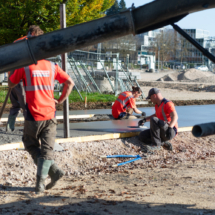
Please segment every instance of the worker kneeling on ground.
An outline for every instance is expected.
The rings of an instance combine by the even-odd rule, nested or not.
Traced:
[[[151,153],[156,150],[159,150],[161,146],[169,150],[172,150],[172,144],[167,141],[172,139],[176,136],[178,127],[178,122],[177,124],[178,116],[174,106],[173,102],[168,100],[164,98],[163,97],[159,89],[155,88],[150,89],[150,90],[146,99],[150,99],[153,104],[155,104],[155,114],[152,115],[144,119],[139,121],[138,125],[143,125],[145,122],[150,121],[150,129],[145,130],[140,133],[139,135],[139,139],[144,143],[143,150],[143,151]]]
[[[34,64],[11,72],[8,83],[10,88],[15,87],[22,79],[26,94],[26,115],[24,125],[23,141],[25,148],[31,155],[37,167],[36,188],[36,192],[43,192],[45,188],[48,189],[52,188],[60,178],[64,176],[64,171],[59,168],[54,162],[53,157],[53,150],[56,134],[56,128],[57,122],[55,116],[55,103],[61,104],[69,95],[74,85],[72,80],[58,65],[46,60],[40,60],[37,65]],[[53,95],[54,89],[54,80],[57,80],[64,85],[62,94],[59,100],[55,100]],[[51,182],[45,187],[44,182],[48,174],[51,178]],[[41,140],[41,149],[40,146],[40,142]]]
[[[135,119],[138,117],[132,116],[133,112],[138,113],[136,114],[141,114],[142,116],[146,116],[145,112],[143,112],[137,109],[136,106],[135,101],[142,93],[141,89],[138,87],[136,87],[132,86],[132,91],[126,91],[121,93],[115,102],[112,107],[112,114],[115,119]]]

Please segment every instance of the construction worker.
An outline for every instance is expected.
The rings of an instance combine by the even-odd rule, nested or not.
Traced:
[[[155,114],[154,114],[139,121],[138,125],[142,125],[146,122],[150,121],[150,129],[145,130],[143,131],[139,134],[139,138],[144,144],[143,150],[146,152],[152,152],[156,150],[159,150],[161,146],[162,146],[168,150],[172,150],[172,144],[168,141],[175,137],[177,133],[178,127],[178,122],[177,124],[178,116],[174,106],[173,102],[168,100],[163,97],[159,89],[157,88],[153,88],[149,90],[148,97],[145,99],[150,99],[153,104],[155,104]]]
[[[46,60],[39,60],[37,65],[33,64],[29,66],[15,70],[16,71],[11,72],[8,83],[10,88],[15,87],[22,79],[26,94],[26,115],[24,125],[24,130],[23,141],[25,148],[33,158],[34,162],[37,166],[36,189],[35,187],[36,192],[42,192],[46,189],[52,188],[60,178],[64,176],[64,171],[59,168],[54,162],[53,157],[53,150],[56,134],[56,128],[57,122],[55,116],[55,103],[62,104],[69,95],[74,85],[74,83],[70,77],[56,64]],[[54,80],[58,80],[61,84],[63,83],[64,85],[61,97],[57,100],[53,97],[54,87]],[[44,182],[48,174],[51,178],[51,182],[45,187]],[[39,146],[41,141],[41,147]]]
[[[136,87],[132,86],[132,91],[126,91],[121,93],[115,102],[112,107],[112,114],[115,119],[134,119],[137,117],[133,116],[132,117],[133,112],[140,114],[143,116],[145,116],[145,112],[143,112],[137,109],[136,106],[135,101],[142,93],[141,89],[138,87]]]
[[[14,131],[16,118],[18,116],[22,109],[24,117],[25,117],[25,103],[26,101],[25,96],[25,92],[24,90],[22,81],[19,82],[12,90],[10,96],[10,98],[12,106],[10,109],[10,112],[8,117],[8,121],[6,127],[6,131]],[[28,39],[29,37],[42,35],[43,33],[39,26],[33,25],[31,25],[28,30],[27,36],[25,36],[14,41],[14,42],[18,42],[25,39]]]

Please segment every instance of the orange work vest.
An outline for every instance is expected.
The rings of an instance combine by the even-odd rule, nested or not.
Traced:
[[[158,106],[156,103],[155,107],[156,115],[159,119],[164,121],[167,122],[171,122],[171,118],[170,114],[174,109],[175,111],[175,108],[173,102],[168,100],[164,98],[161,102],[162,103]],[[178,123],[177,122],[174,126],[176,129],[176,133],[178,129]],[[167,105],[168,102],[168,107]]]
[[[26,36],[22,37],[14,41],[15,42],[26,39],[29,39],[27,38],[29,37]]]
[[[26,103],[27,115],[26,120],[33,120],[37,121],[46,120],[54,118],[55,114],[55,105],[53,91],[54,91],[55,69],[55,64],[49,61],[45,60],[40,60],[37,65],[33,64],[29,66],[23,68],[25,73],[25,77],[23,80],[23,84],[25,89],[26,95]],[[30,117],[29,119],[27,118]]]
[[[121,93],[117,99],[112,107],[112,114],[115,119],[119,119],[118,118],[120,114],[120,113],[125,112],[126,112],[127,107],[128,108],[134,108],[136,107],[135,102],[135,100],[132,94],[132,92],[128,91],[124,91],[126,92]]]

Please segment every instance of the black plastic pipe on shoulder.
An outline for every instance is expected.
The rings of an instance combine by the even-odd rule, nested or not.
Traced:
[[[176,22],[191,13],[211,8],[215,8],[215,0],[157,0],[137,8],[133,8],[112,16],[107,16],[103,18],[55,31],[36,37],[34,37],[15,43],[8,44],[0,47],[0,73],[23,67],[32,64],[36,64],[38,60],[44,59],[64,53],[69,52],[99,43],[131,34],[135,35],[165,26]]]
[[[211,122],[209,123],[201,124],[193,126],[192,130],[192,134],[196,137],[203,137],[211,135],[214,135],[215,133],[215,122]]]

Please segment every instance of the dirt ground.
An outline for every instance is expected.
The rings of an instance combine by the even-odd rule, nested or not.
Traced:
[[[176,138],[172,141],[174,149],[172,153],[163,149],[155,154],[151,155],[144,154],[143,159],[135,162],[118,167],[111,166],[129,159],[112,159],[100,158],[101,155],[114,154],[142,154],[141,149],[141,144],[136,137],[123,139],[101,141],[81,143],[66,143],[60,144],[66,149],[62,152],[55,152],[55,159],[57,164],[65,170],[66,176],[51,190],[49,190],[42,194],[36,194],[34,191],[36,168],[27,152],[25,151],[6,151],[0,152],[0,214],[29,214],[53,214],[98,215],[114,214],[118,215],[130,214],[128,215],[144,214],[215,214],[214,191],[215,193],[215,136],[195,139],[190,132],[184,132],[178,134]],[[45,182],[48,183],[49,179]]]
[[[163,149],[153,155],[143,154],[141,150],[141,143],[136,137],[130,138],[78,143],[61,143],[65,150],[54,154],[56,163],[67,173],[53,189],[41,194],[34,193],[36,167],[28,153],[22,150],[0,151],[0,214],[7,215],[37,215],[45,214],[104,215],[108,214],[119,215],[127,215],[186,214],[215,214],[215,205],[214,200],[215,194],[215,135],[202,138],[194,138],[190,132],[178,133],[172,142],[174,149],[171,153]],[[172,82],[156,82],[156,80],[173,71],[157,73],[141,73],[142,79],[140,83],[145,95],[151,87],[158,87],[166,98],[173,100],[176,105],[192,105],[215,104],[215,85],[204,83]],[[138,154],[142,156],[141,160],[118,167],[111,166],[129,159],[106,159],[99,156],[111,154]],[[88,103],[88,109],[111,108],[111,103]],[[83,102],[70,104],[70,110],[85,109]],[[7,113],[11,105],[7,105],[5,113]],[[62,106],[58,106],[57,110],[62,110]],[[51,179],[47,178],[46,183]]]

